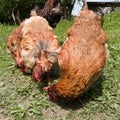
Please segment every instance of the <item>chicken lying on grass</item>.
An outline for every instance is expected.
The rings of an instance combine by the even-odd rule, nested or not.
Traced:
[[[17,46],[19,46],[15,49],[19,49],[19,51],[22,61],[25,67],[26,66],[29,70],[29,68],[33,70],[33,76],[37,82],[39,82],[41,81],[43,76],[45,72],[49,72],[51,69],[54,63],[57,62],[58,53],[60,48],[60,46],[59,41],[57,37],[54,33],[52,28],[49,25],[47,21],[47,20],[42,17],[37,16],[33,16],[28,19],[25,20],[22,28],[19,33],[20,34],[15,34],[15,36],[19,36],[21,38],[20,41]],[[19,28],[21,25],[18,27]],[[17,42],[17,39],[16,40]]]
[[[51,99],[57,99],[61,98],[66,99],[75,99],[77,98],[87,91],[90,86],[98,79],[102,72],[105,65],[106,59],[108,54],[107,51],[106,44],[107,40],[107,36],[106,35],[101,27],[101,22],[100,17],[96,15],[93,11],[87,9],[87,6],[84,6],[84,7],[80,13],[80,14],[75,20],[74,24],[68,29],[67,33],[67,37],[68,37],[62,47],[58,57],[58,61],[60,68],[61,74],[59,82],[52,86],[45,87],[44,90],[48,90],[48,93]]]

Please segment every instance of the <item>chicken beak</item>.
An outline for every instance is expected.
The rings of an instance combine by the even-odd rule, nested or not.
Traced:
[[[42,89],[48,91],[50,88],[50,86],[46,86],[48,87],[45,87]]]
[[[19,66],[22,72],[28,73],[26,72],[28,72],[28,68],[22,63],[24,62],[20,62],[20,66]]]

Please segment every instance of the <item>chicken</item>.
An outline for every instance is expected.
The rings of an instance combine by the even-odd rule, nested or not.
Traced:
[[[20,49],[20,44],[22,39],[22,35],[21,32],[24,25],[24,21],[22,24],[21,22],[21,25],[12,32],[12,33],[8,38],[7,45],[6,43],[6,48],[8,53],[11,54],[11,55],[14,59],[18,66],[21,70],[21,71],[26,72],[27,72],[27,68],[24,64],[21,57],[20,53],[21,47]]]
[[[67,38],[62,47],[58,57],[58,61],[60,68],[61,74],[59,82],[51,86],[45,87],[44,90],[48,90],[48,93],[51,99],[58,100],[59,98],[66,99],[75,99],[77,98],[86,92],[99,77],[101,74],[105,65],[106,60],[108,55],[106,46],[107,42],[107,38],[108,39],[101,26],[101,22],[100,17],[96,15],[93,11],[89,10],[88,9],[86,5],[85,5],[80,13],[80,14],[75,20],[74,24],[68,29],[67,34]]]
[[[58,22],[59,22],[62,15],[61,3],[60,0],[48,0],[45,4],[43,9],[37,10],[32,10],[31,12],[31,16],[36,15],[41,16],[45,18],[46,18],[49,23],[50,26],[54,28],[54,26],[55,28]]]
[[[42,79],[45,72],[49,72],[53,66],[54,63],[57,62],[57,59],[60,48],[60,44],[58,38],[54,33],[52,28],[49,25],[46,19],[42,17],[37,16],[33,16],[24,21],[24,26],[22,30],[21,50],[21,55],[24,65],[33,70],[33,76],[37,82],[40,82]]]

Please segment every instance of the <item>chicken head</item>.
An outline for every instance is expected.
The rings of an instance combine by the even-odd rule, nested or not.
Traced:
[[[44,75],[45,69],[43,64],[42,66],[42,64],[38,62],[34,68],[32,74],[32,75],[36,82],[40,83],[40,82],[42,79]]]

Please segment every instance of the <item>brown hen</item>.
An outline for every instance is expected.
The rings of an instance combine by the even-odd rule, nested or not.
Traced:
[[[102,72],[105,65],[106,59],[108,54],[105,45],[107,41],[107,37],[102,28],[101,27],[101,22],[100,17],[96,15],[93,11],[87,9],[87,6],[84,6],[84,7],[80,13],[80,15],[76,18],[74,23],[69,29],[67,32],[67,37],[68,37],[62,47],[59,55],[58,60],[61,72],[61,75],[60,80],[57,84],[45,88],[43,89],[48,90],[48,93],[52,99],[62,98],[69,99],[74,99],[80,96],[87,91],[90,86],[98,79]]]
[[[46,19],[42,17],[37,16],[33,16],[28,19],[25,20],[23,30],[22,28],[22,33],[21,50],[21,56],[24,63],[28,68],[33,69],[33,77],[34,77],[36,81],[41,81],[44,74],[44,72],[49,72],[51,69],[54,63],[57,62],[58,53],[60,48],[60,46],[58,38],[54,33],[52,28],[49,25]]]

